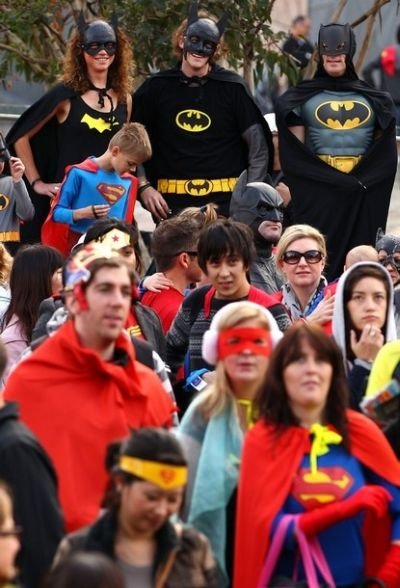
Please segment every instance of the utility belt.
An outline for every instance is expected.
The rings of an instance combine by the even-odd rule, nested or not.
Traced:
[[[19,231],[3,231],[5,232],[0,232],[0,241],[19,241],[20,239],[20,235]]]
[[[343,173],[350,173],[353,169],[360,161],[362,158],[362,156],[336,156],[320,154],[317,154],[318,158],[339,171]]]
[[[157,183],[157,190],[162,194],[168,194],[187,195],[197,197],[203,197],[215,192],[232,192],[237,180],[236,176],[235,178],[203,179],[159,179]]]

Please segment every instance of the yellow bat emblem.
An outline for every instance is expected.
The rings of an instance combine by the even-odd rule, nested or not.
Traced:
[[[213,187],[212,182],[206,179],[194,179],[188,180],[185,184],[185,189],[186,193],[192,196],[206,196],[211,192]]]
[[[8,207],[9,203],[9,199],[5,194],[1,193],[0,194],[0,211],[1,211]]]
[[[200,132],[204,131],[209,128],[211,124],[211,120],[209,116],[205,113],[201,111],[191,109],[187,109],[182,111],[177,114],[175,121],[178,127],[186,131],[193,132]]]
[[[82,118],[80,122],[86,124],[91,129],[96,129],[100,133],[111,130],[112,125],[111,122],[107,121],[102,118],[95,118],[86,113]]]
[[[336,130],[350,130],[361,126],[367,122],[370,118],[372,113],[369,105],[365,102],[354,100],[340,101],[332,100],[320,104],[317,108],[315,114],[316,119],[322,124],[327,127]]]

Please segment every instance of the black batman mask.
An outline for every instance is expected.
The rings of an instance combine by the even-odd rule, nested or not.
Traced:
[[[93,56],[97,54],[100,50],[105,49],[108,54],[111,55],[115,54],[117,47],[117,42],[115,30],[107,23],[100,20],[96,20],[85,27],[83,34],[83,38],[82,47],[84,51]]]
[[[350,60],[353,58],[356,48],[356,42],[354,32],[348,23],[344,25],[333,23],[326,25],[321,25],[319,32],[318,43],[318,51],[320,55],[326,55],[331,56],[344,54],[349,56]]]
[[[184,54],[192,53],[211,58],[216,50],[220,37],[220,33],[215,22],[207,18],[201,18],[189,26],[185,32],[184,41]]]

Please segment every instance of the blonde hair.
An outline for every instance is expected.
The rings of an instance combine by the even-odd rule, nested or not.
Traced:
[[[143,124],[134,122],[136,123],[125,123],[122,127],[111,139],[109,143],[109,149],[118,146],[122,152],[134,155],[137,159],[138,164],[142,163],[150,158],[152,154],[152,150],[149,136]]]
[[[278,265],[281,266],[282,264],[283,255],[294,241],[305,238],[309,238],[316,241],[319,249],[323,256],[324,260],[326,260],[327,256],[326,240],[322,233],[314,227],[304,224],[296,224],[288,227],[281,236],[276,249],[276,260]]]
[[[12,266],[13,259],[12,257],[6,248],[3,243],[0,242],[0,285],[7,285],[9,281],[9,278]]]
[[[218,212],[217,214],[218,205],[213,203],[208,203],[207,205],[200,207],[187,207],[180,211],[177,216],[190,220],[194,221],[198,227],[200,229],[218,219]]]
[[[222,413],[229,402],[233,402],[235,398],[229,379],[225,371],[224,363],[218,360],[215,371],[215,378],[213,382],[204,393],[199,409],[203,417],[207,420]],[[253,320],[256,326],[259,326],[269,331],[271,330],[267,317],[262,308],[259,309],[253,305],[249,305],[245,300],[242,303],[238,304],[222,318],[218,325],[218,333],[230,328],[238,326],[244,322]],[[260,386],[263,380],[263,375],[258,384]]]

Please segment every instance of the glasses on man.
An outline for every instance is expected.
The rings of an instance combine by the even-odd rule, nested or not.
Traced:
[[[282,260],[286,263],[290,265],[295,265],[299,263],[302,257],[304,258],[307,263],[311,264],[315,264],[319,262],[323,259],[323,255],[320,251],[316,250],[310,250],[303,252],[292,250],[287,250],[282,256]]]
[[[16,526],[11,529],[5,530],[0,530],[0,538],[19,537],[21,536],[22,532],[22,528]]]

